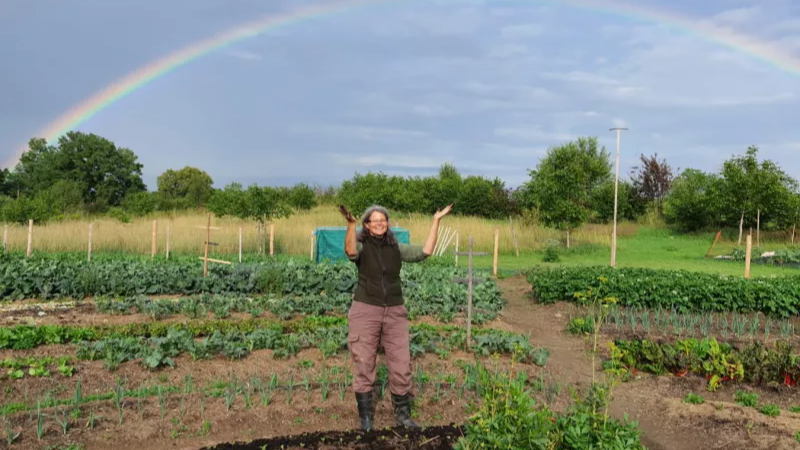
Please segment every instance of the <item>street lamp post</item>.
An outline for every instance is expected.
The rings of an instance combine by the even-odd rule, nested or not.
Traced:
[[[618,195],[619,168],[620,150],[620,135],[622,130],[627,130],[627,128],[617,127],[609,129],[617,132],[616,159],[615,191],[614,196],[614,207],[613,228],[612,237],[611,260],[610,267],[616,267],[616,255],[617,225]]]

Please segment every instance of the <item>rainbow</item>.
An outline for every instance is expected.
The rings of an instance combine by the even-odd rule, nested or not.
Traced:
[[[329,0],[321,4],[299,8],[292,11],[255,20],[188,46],[134,71],[71,108],[36,134],[52,142],[69,131],[75,129],[98,113],[144,86],[171,72],[176,70],[201,57],[240,41],[258,36],[262,33],[308,20],[349,12],[364,7],[386,4],[411,2],[416,0]],[[646,8],[613,0],[511,0],[513,1],[549,4],[615,16],[633,20],[660,24],[731,49],[759,60],[779,70],[800,76],[800,60],[763,41],[750,36],[717,26],[707,21],[699,21],[671,12]],[[27,148],[27,144],[16,152],[12,159],[6,161],[5,167],[15,166],[20,156]]]

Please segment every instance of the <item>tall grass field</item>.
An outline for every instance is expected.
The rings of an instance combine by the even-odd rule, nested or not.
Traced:
[[[132,219],[129,224],[110,218],[103,218],[92,221],[92,251],[111,251],[150,254],[154,220],[159,252],[165,251],[168,227],[171,252],[188,254],[202,252],[206,235],[207,213],[199,211],[176,215],[155,215],[150,217]],[[282,254],[309,254],[312,231],[321,226],[344,226],[345,222],[335,206],[320,206],[310,211],[297,213],[288,218],[276,220],[264,226],[262,230],[268,252],[269,227],[274,226],[274,252]],[[504,252],[515,251],[510,221],[492,221],[478,218],[450,215],[443,220],[440,227],[443,233],[458,231],[460,250],[465,249],[470,235],[473,239],[476,251],[493,251],[495,229],[499,230],[500,249]],[[33,251],[51,252],[88,250],[89,220],[73,220],[40,225],[33,224]],[[243,252],[258,252],[258,222],[225,217],[221,218],[212,216],[211,226],[212,241],[218,243],[215,254],[238,254],[239,231],[241,227]],[[563,239],[563,234],[555,230],[512,223],[520,251],[530,251],[544,246],[548,241]],[[429,232],[433,217],[417,214],[390,217],[392,224],[409,230],[412,243],[423,244]],[[608,225],[587,225],[571,234],[572,245],[610,246],[612,228]],[[8,251],[26,251],[29,227],[15,224],[8,226]],[[635,232],[635,226],[623,225],[618,227],[621,236]],[[454,248],[456,241],[455,236],[450,242],[450,249]]]
[[[557,243],[560,262],[550,264],[581,265],[609,265],[612,225],[588,224],[570,233],[571,249],[564,248],[564,233],[545,227],[507,220],[492,220],[451,215],[442,220],[440,245],[448,242],[444,255],[452,256],[458,240],[459,251],[466,251],[469,237],[473,238],[475,252],[487,252],[491,255],[474,258],[477,267],[492,267],[495,229],[499,238],[499,271],[512,271],[541,264],[544,248]],[[90,222],[92,226],[92,251],[150,255],[155,221],[157,254],[165,254],[168,232],[170,253],[178,255],[203,255],[208,214],[200,210],[176,214],[159,214],[144,218],[134,218],[127,224],[111,218],[71,220],[32,226],[32,252],[87,252]],[[643,267],[680,269],[736,275],[743,274],[743,263],[714,261],[705,257],[714,238],[714,232],[707,235],[678,235],[660,226],[619,223],[618,228],[617,266],[622,267]],[[274,228],[274,254],[309,257],[312,243],[312,231],[321,226],[344,226],[345,222],[334,205],[325,205],[266,224],[261,230],[264,252],[269,255],[269,226]],[[259,227],[257,222],[211,216],[211,242],[219,244],[210,248],[211,255],[230,257],[238,254],[240,228],[243,254],[251,255],[259,253]],[[417,214],[405,215],[391,216],[391,225],[409,229],[412,244],[423,244],[431,225],[431,216]],[[8,223],[6,243],[8,252],[26,252],[28,239],[28,226]],[[761,233],[761,248],[771,250],[788,246],[785,236]],[[754,264],[752,270],[753,276],[779,274],[800,273],[795,269]],[[724,238],[714,246],[713,255],[729,254],[738,244],[735,240]]]

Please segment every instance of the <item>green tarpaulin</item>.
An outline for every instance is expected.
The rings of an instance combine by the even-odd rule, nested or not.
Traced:
[[[346,232],[346,227],[319,227],[313,232],[316,237],[314,246],[315,260],[317,262],[328,260],[333,262],[347,259],[344,249],[344,243]],[[403,228],[392,227],[393,232],[400,243],[410,244],[410,234],[408,230]],[[356,233],[360,232],[361,228],[357,227]]]

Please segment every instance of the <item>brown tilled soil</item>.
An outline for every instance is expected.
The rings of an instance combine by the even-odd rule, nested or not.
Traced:
[[[119,424],[118,411],[112,399],[85,404],[78,418],[65,415],[70,427],[66,436],[53,416],[53,409],[45,410],[43,440],[36,439],[36,410],[18,413],[9,418],[11,428],[23,434],[10,449],[38,449],[57,444],[80,443],[86,450],[97,449],[129,450],[148,449],[252,448],[219,445],[227,443],[257,441],[255,448],[353,448],[366,449],[411,448],[448,448],[461,430],[451,424],[462,424],[469,416],[469,393],[460,399],[458,391],[443,387],[435,399],[436,387],[430,384],[417,394],[420,401],[416,419],[421,425],[441,427],[418,434],[397,430],[380,431],[372,434],[352,433],[358,423],[355,401],[348,385],[343,401],[334,382],[324,402],[319,386],[312,386],[307,400],[303,386],[294,387],[290,403],[285,390],[275,392],[268,406],[263,406],[257,392],[253,392],[252,405],[246,409],[243,395],[237,395],[230,409],[225,406],[225,385],[234,375],[240,384],[259,376],[266,382],[273,371],[284,384],[294,372],[294,383],[301,383],[307,374],[311,383],[318,380],[324,366],[341,372],[352,366],[345,353],[323,361],[318,349],[309,349],[286,361],[273,359],[271,351],[259,351],[237,362],[222,358],[196,362],[187,357],[178,358],[176,368],[149,372],[136,361],[123,364],[114,373],[105,369],[102,362],[75,361],[76,375],[70,379],[55,373],[49,378],[28,377],[13,382],[1,374],[2,405],[26,401],[30,405],[47,391],[59,398],[71,398],[77,378],[81,377],[84,395],[111,392],[118,377],[129,390],[144,384],[184,388],[189,375],[196,391],[188,394],[174,393],[165,396],[164,418],[156,395],[139,402],[131,397],[123,403],[123,424]],[[800,396],[796,389],[727,385],[712,393],[706,390],[703,378],[641,375],[615,388],[611,411],[614,416],[638,421],[646,447],[656,450],[777,449],[800,448],[793,435],[800,429],[800,415],[789,412],[791,406],[800,405]],[[550,401],[554,410],[563,409],[569,402],[568,384],[582,390],[592,382],[592,372],[587,339],[567,335],[563,330],[575,308],[570,304],[537,305],[528,298],[529,284],[521,276],[498,281],[508,304],[492,327],[529,334],[532,344],[549,348],[551,354],[546,367],[524,366],[532,377],[544,376],[550,390],[536,394],[539,401]],[[39,323],[123,323],[152,320],[145,316],[107,316],[88,308],[46,313],[43,317],[28,315],[26,319]],[[415,361],[429,374],[462,374],[455,361],[472,359],[471,354],[454,353],[445,361],[432,354]],[[759,393],[761,404],[774,403],[781,408],[781,416],[773,418],[733,403],[737,388]],[[48,346],[29,351],[0,351],[0,359],[10,356],[74,354],[74,346]],[[393,426],[391,403],[387,395],[376,408],[378,427]],[[703,405],[688,405],[682,400],[689,391],[705,397]],[[5,313],[3,326],[19,320]],[[196,393],[198,386],[217,396]],[[606,335],[600,340],[603,345],[616,336]],[[337,447],[339,440],[359,443]],[[508,358],[499,358],[498,364],[508,365]],[[97,418],[92,427],[90,413]],[[434,322],[426,317],[421,322]]]

